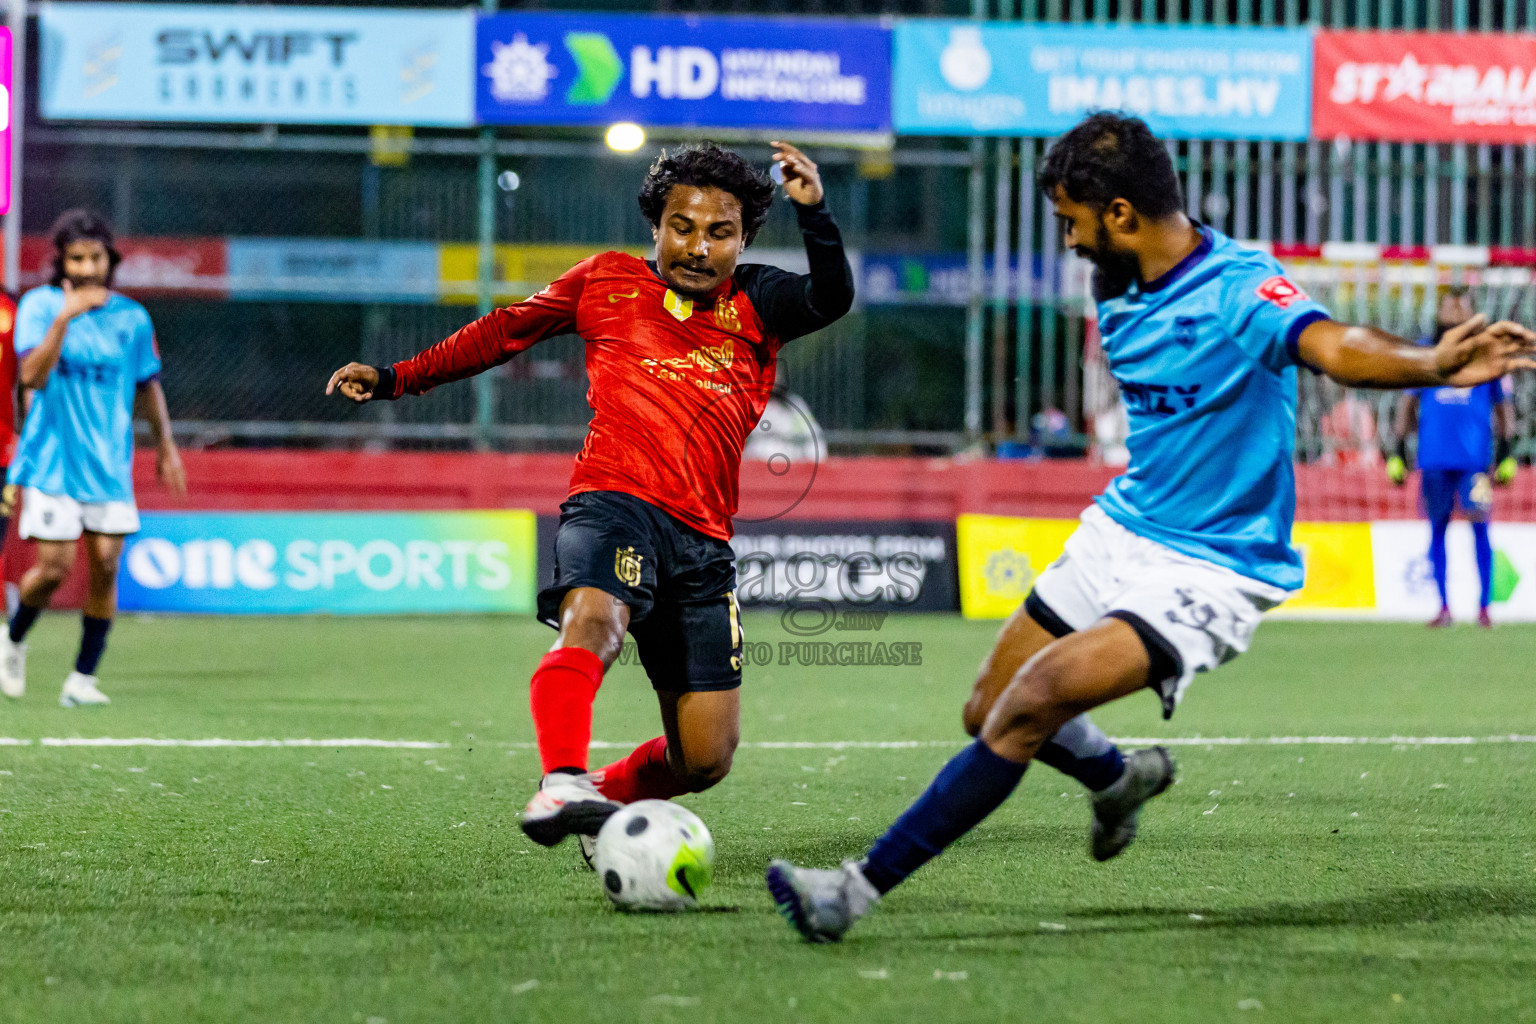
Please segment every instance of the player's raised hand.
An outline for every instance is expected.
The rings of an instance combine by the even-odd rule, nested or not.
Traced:
[[[338,392],[354,402],[362,403],[371,399],[379,381],[379,372],[374,366],[353,362],[335,371],[326,388],[327,395]]]
[[[774,141],[770,144],[776,149],[773,158],[782,173],[784,190],[791,200],[802,205],[814,205],[822,200],[824,192],[817,165],[796,147],[786,142]]]
[[[106,287],[99,285],[88,285],[76,288],[66,277],[62,283],[65,300],[60,316],[67,321],[104,305],[110,297],[110,292]]]
[[[1536,369],[1536,334],[1521,325],[1506,320],[1488,325],[1486,314],[1479,314],[1464,323],[1445,332],[1435,350],[1436,365],[1447,384],[1458,387],[1471,387],[1519,370]]]

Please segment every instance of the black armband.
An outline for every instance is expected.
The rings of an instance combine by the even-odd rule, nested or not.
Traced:
[[[1495,443],[1495,448],[1494,465],[1497,466],[1513,454],[1513,440],[1507,437],[1498,437]]]

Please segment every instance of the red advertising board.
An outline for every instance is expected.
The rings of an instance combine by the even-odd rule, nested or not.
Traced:
[[[1536,142],[1536,34],[1477,34],[1322,31],[1315,40],[1313,134],[1318,137],[1431,142]]]

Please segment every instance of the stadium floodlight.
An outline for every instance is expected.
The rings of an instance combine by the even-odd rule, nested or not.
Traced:
[[[633,152],[645,144],[646,136],[643,128],[637,124],[628,122],[621,122],[610,126],[605,137],[607,145],[612,149],[618,152]]]

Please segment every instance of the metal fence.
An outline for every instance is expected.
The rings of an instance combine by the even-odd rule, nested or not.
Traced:
[[[816,150],[849,245],[861,253],[974,254],[1029,273],[971,276],[967,303],[865,304],[833,328],[785,348],[781,373],[843,450],[896,445],[928,451],[1022,436],[1041,410],[1061,410],[1075,429],[1090,426],[1093,366],[1085,366],[1086,311],[1080,293],[1056,286],[1062,257],[1048,208],[1032,182],[1050,139],[902,140],[889,151]],[[381,362],[407,355],[454,330],[474,315],[472,296],[405,302],[297,290],[301,296],[236,298],[186,292],[146,295],[159,332],[172,411],[189,437],[211,443],[364,443],[574,447],[587,419],[580,341],[557,338],[518,358],[479,387],[453,384],[419,400],[354,410],[319,393],[328,371],[350,358]],[[468,132],[418,131],[404,166],[378,166],[368,136],[355,130],[98,128],[44,123],[28,112],[24,231],[38,235],[62,209],[85,204],[104,210],[125,236],[406,240],[474,244],[481,201],[480,139]],[[1274,143],[1231,140],[1169,143],[1191,213],[1238,238],[1302,244],[1491,245],[1536,247],[1536,147],[1332,142]],[[1536,27],[1536,0],[1328,0],[974,0],[810,4],[809,13],[959,15],[1046,22],[1116,22],[1524,31]],[[496,243],[558,243],[595,250],[649,244],[633,198],[652,148],[628,158],[569,133],[500,131],[495,137],[494,171],[516,171],[522,187],[494,194]],[[1409,334],[1425,329],[1434,289],[1372,278],[1368,264],[1314,261],[1296,271],[1335,313]],[[1403,275],[1470,281],[1488,306],[1536,321],[1530,287],[1515,288],[1476,267],[1413,265]],[[1324,418],[1343,401],[1325,381],[1304,383],[1299,447],[1307,457],[1327,458],[1333,441]],[[675,1],[656,10],[785,12],[785,4]],[[779,208],[758,244],[771,249],[798,246],[790,210]],[[1530,388],[1520,384],[1526,456],[1533,452]],[[747,155],[766,163],[766,147],[744,138]]]

